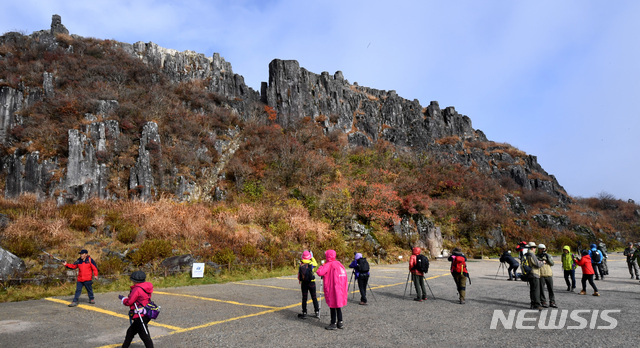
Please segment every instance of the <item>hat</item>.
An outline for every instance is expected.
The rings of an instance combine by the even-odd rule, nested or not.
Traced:
[[[354,256],[354,259],[357,260],[363,257],[364,256],[360,253],[356,253]]]
[[[587,250],[583,250],[581,254],[583,256],[584,256],[588,255],[588,251]]]
[[[527,245],[527,247],[531,248],[535,248],[537,247],[535,242],[529,242]]]
[[[546,249],[546,246],[543,244],[539,244],[538,247],[538,249]]]
[[[144,282],[146,279],[146,274],[142,271],[135,271],[130,275],[130,279],[135,282]]]
[[[79,253],[80,254],[88,254],[88,251],[86,249],[82,249]]]
[[[311,254],[308,250],[304,250],[302,254],[302,259],[305,260],[310,260],[312,258]]]
[[[567,245],[566,244],[563,248],[563,250],[566,250],[570,252],[570,247]]]
[[[591,244],[590,247],[592,249],[596,249],[597,248],[596,244]]]

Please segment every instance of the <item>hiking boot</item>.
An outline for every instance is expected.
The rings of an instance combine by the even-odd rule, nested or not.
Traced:
[[[598,277],[596,277],[595,280],[600,280],[600,278]]]
[[[541,305],[541,307],[546,308],[548,308],[549,307],[546,302],[542,302]]]
[[[95,304],[95,300],[94,299],[90,299],[89,302],[91,304]]]
[[[586,291],[584,290],[582,290],[582,292],[581,290],[579,294],[582,295],[586,295]]]
[[[511,278],[506,279],[509,281],[510,281],[514,280]]]
[[[599,296],[601,295],[597,292],[595,292],[594,291],[593,296]]]
[[[337,324],[337,328],[340,329],[344,329],[344,326],[343,321],[339,321]]]
[[[315,311],[313,317],[314,318],[318,318],[320,317],[320,313],[319,311]]]
[[[332,323],[324,328],[327,330],[336,330],[337,328],[336,324],[334,323]]]
[[[459,302],[461,304],[465,304],[466,303],[464,299],[460,299]]]
[[[640,280],[640,277],[638,276],[636,276],[636,280]]]
[[[567,291],[571,291],[571,287],[569,286],[567,289]]]
[[[553,302],[551,302],[550,305],[551,308],[558,308],[556,304]]]
[[[414,301],[422,302],[423,300],[420,298],[414,298]]]
[[[76,302],[72,302],[67,306],[70,307],[74,307],[78,305],[78,303]]]
[[[630,279],[633,279],[634,277],[632,274]],[[637,278],[636,277],[636,279],[637,279]]]
[[[427,297],[423,297],[422,299],[423,301],[427,300]]]
[[[308,313],[304,312],[300,314],[298,314],[298,318],[301,319],[305,319],[307,318],[307,314]]]
[[[358,304],[361,305],[367,305],[367,303],[363,301],[362,301]]]
[[[574,292],[575,291],[575,287],[573,287],[572,289],[571,287],[571,292]]]

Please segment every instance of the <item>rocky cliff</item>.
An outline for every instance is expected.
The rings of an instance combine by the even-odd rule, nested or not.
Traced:
[[[339,71],[332,75],[326,72],[316,74],[308,71],[292,60],[273,60],[269,65],[269,81],[263,83],[260,94],[245,85],[243,77],[232,72],[232,66],[216,53],[211,57],[189,51],[181,52],[160,47],[153,43],[138,42],[134,44],[118,43],[122,50],[155,69],[176,84],[186,81],[202,80],[208,91],[214,92],[228,100],[227,108],[246,120],[253,105],[263,103],[277,111],[277,122],[284,128],[293,126],[302,118],[309,117],[322,126],[325,132],[345,132],[350,145],[368,147],[384,140],[405,150],[425,152],[435,159],[474,167],[497,178],[509,178],[524,188],[542,190],[562,200],[567,199],[563,189],[554,178],[543,170],[534,157],[500,144],[491,143],[482,132],[473,128],[469,117],[460,114],[452,107],[441,108],[435,100],[424,108],[417,100],[410,101],[399,96],[395,91],[384,91],[350,84]],[[156,123],[147,121],[139,135],[137,158],[128,168],[114,168],[100,159],[117,150],[121,127],[116,120],[109,119],[110,112],[119,107],[119,100],[99,100],[96,114],[87,114],[84,123],[68,131],[68,154],[50,158],[41,158],[38,152],[25,153],[17,151],[1,160],[5,175],[5,196],[12,197],[28,192],[58,199],[60,203],[82,201],[94,197],[119,199],[108,188],[115,171],[129,170],[128,182],[115,182],[116,186],[125,184],[130,195],[145,200],[152,200],[160,190],[174,192],[178,199],[213,199],[223,197],[216,184],[225,164],[237,149],[242,137],[234,128],[224,137],[217,138],[215,147],[221,152],[217,163],[193,170],[203,173],[204,178],[198,181],[172,174],[171,168],[163,168],[159,159],[163,150],[162,135]],[[20,111],[38,101],[56,97],[55,72],[44,72],[42,87],[0,87],[0,142],[9,147],[12,130],[21,125]],[[58,44],[54,36],[69,34],[58,16],[54,16],[50,30],[32,34],[51,48]],[[20,40],[16,33],[4,35],[3,40]]]

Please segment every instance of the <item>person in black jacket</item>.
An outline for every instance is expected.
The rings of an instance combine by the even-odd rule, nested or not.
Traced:
[[[509,265],[508,272],[509,277],[508,279],[509,281],[518,279],[516,272],[519,267],[519,262],[512,256],[511,255],[511,250],[510,252],[509,250],[504,252],[500,258],[500,262],[502,263],[506,263]]]

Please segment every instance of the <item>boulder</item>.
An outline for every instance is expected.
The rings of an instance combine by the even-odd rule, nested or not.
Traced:
[[[186,255],[182,255],[170,257],[162,261],[160,265],[170,271],[178,271],[184,267],[190,267],[197,260],[193,256],[189,254],[184,254]]]
[[[8,251],[0,247],[0,278],[6,278],[18,274],[23,273],[26,269],[24,261],[15,255]]]

